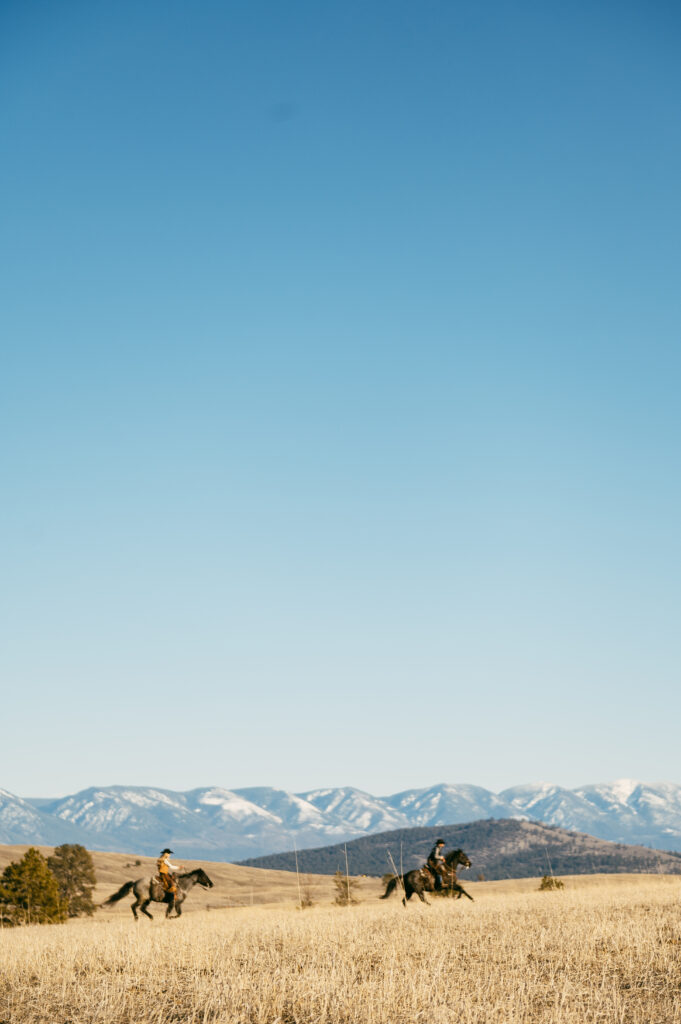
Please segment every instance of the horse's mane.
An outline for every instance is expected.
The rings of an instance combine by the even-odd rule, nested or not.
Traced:
[[[203,884],[202,879],[206,879],[212,886],[212,883],[203,868],[199,867],[189,872],[184,873],[178,876],[181,879],[194,878],[199,884]]]

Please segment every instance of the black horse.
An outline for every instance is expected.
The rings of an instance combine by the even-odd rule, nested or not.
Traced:
[[[406,902],[415,892],[423,903],[429,903],[423,893],[435,891],[435,879],[433,871],[426,866],[406,873],[401,876],[394,876],[388,881],[385,893],[379,898],[384,899],[389,897],[399,883],[404,893],[402,903],[406,908]],[[467,855],[460,848],[449,852],[445,858],[445,868],[442,874],[443,889],[459,900],[464,895],[473,902],[473,899],[457,881],[457,867],[470,868],[471,862]]]
[[[177,893],[173,894],[165,890],[156,877],[148,877],[126,882],[121,888],[103,903],[101,907],[109,907],[124,897],[132,890],[136,898],[131,907],[135,920],[138,920],[137,908],[149,918],[153,919],[152,914],[146,909],[151,901],[167,904],[166,918],[170,917],[174,907],[177,917],[181,916],[181,906],[190,890],[197,884],[205,889],[213,887],[213,883],[203,870],[199,868],[178,876],[177,881]]]

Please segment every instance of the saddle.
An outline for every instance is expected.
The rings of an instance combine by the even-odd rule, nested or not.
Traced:
[[[164,894],[170,893],[175,894],[177,890],[176,884],[171,875],[159,873],[152,878],[152,883],[158,886]]]
[[[439,877],[441,887],[446,887],[451,885],[452,881],[457,879],[455,873],[453,879],[450,871],[445,864],[439,869],[426,863],[421,870],[421,875],[425,882],[432,879],[437,889]]]

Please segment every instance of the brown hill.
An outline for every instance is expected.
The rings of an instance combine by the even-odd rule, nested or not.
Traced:
[[[487,880],[532,877],[553,873],[559,875],[636,873],[681,874],[681,855],[640,846],[624,845],[539,823],[509,819],[490,819],[462,825],[442,826],[403,829],[366,836],[343,844],[299,851],[297,855],[300,870],[324,874],[344,870],[346,849],[351,874],[381,875],[391,870],[390,854],[396,865],[402,864],[405,871],[423,863],[438,836],[444,838],[447,848],[462,847],[471,858],[473,867],[466,877],[475,878],[481,872]],[[242,861],[244,865],[290,871],[295,869],[294,853],[283,853]]]

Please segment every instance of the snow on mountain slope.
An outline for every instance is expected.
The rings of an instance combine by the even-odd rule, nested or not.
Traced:
[[[681,816],[681,785],[670,783],[657,783],[653,785],[638,784],[627,799],[628,805],[636,810],[637,814],[658,828],[678,828],[678,823]]]
[[[329,822],[317,808],[299,796],[271,787],[254,787],[231,791],[215,789],[195,791],[197,807],[204,816],[210,815],[212,824],[235,838],[239,837],[253,848],[275,846],[279,849],[290,849],[294,844],[319,845],[339,833],[333,822]]]
[[[504,791],[499,795],[514,808],[516,816],[520,814],[529,818],[557,825],[563,828],[586,832],[590,832],[600,817],[598,810],[584,798],[572,791],[553,785],[544,783],[534,786],[517,786]]]
[[[112,786],[108,787],[93,787],[55,802],[49,806],[50,813],[61,822],[77,825],[96,841],[97,848],[104,849],[128,850],[144,853],[157,852],[158,836],[165,834],[192,839],[196,834],[196,822],[183,794],[157,788]]]
[[[590,785],[574,790],[567,790],[548,784],[518,786],[502,792],[500,796],[508,800],[516,810],[531,819],[594,835],[600,838],[621,842],[657,846],[662,849],[678,849],[681,845],[681,786],[671,783],[661,783],[650,786],[627,779],[621,779],[610,784]]]
[[[410,825],[424,826],[442,824],[452,824],[492,817],[512,817],[512,810],[507,803],[486,789],[471,785],[462,784],[458,785],[441,784],[422,790],[409,790],[387,798],[387,802],[406,816]]]
[[[28,801],[14,795],[0,788],[0,844],[15,844],[34,843],[38,845],[58,845],[64,842],[82,843],[87,835],[79,828],[70,824],[64,825],[48,813],[36,808]]]
[[[670,783],[643,784],[629,779],[570,790],[547,783],[516,786],[497,794],[478,786],[443,784],[379,797],[351,787],[317,789],[295,794],[271,786],[235,789],[207,787],[182,793],[151,787],[93,787],[59,800],[24,800],[0,790],[0,841],[9,843],[30,842],[53,844],[78,841],[93,848],[154,854],[167,844],[180,856],[222,860],[239,859],[306,847],[317,847],[372,833],[417,826],[458,824],[488,818],[525,818],[621,842],[643,844],[669,850],[681,849],[681,785]]]
[[[618,834],[617,838],[634,834],[638,837],[638,841],[647,845],[666,844],[660,848],[681,849],[681,785],[673,783],[644,784],[633,780],[618,780],[614,783],[588,786],[576,791],[596,807],[602,815],[607,817]]]
[[[291,827],[304,828],[324,828],[327,824],[324,817],[317,808],[300,796],[292,794],[286,791],[269,787],[255,787],[242,789],[236,791],[244,798],[275,816],[280,823]]]
[[[207,789],[198,789],[187,794],[187,798],[194,811],[210,818],[214,822],[224,826],[237,823],[242,826],[247,827],[265,823],[277,825],[281,825],[281,819],[265,808],[245,798],[242,793],[217,787]]]
[[[61,821],[75,823],[88,832],[91,844],[101,849],[130,850],[151,855],[158,853],[163,846],[170,845],[178,855],[210,857],[246,856],[260,850],[262,843],[266,849],[289,849],[291,844],[290,830],[283,823],[280,817],[239,793],[218,787],[204,788],[183,793],[154,788],[112,786],[86,790],[48,805],[50,812]]]
[[[410,824],[410,820],[404,814],[392,810],[386,801],[351,787],[344,787],[335,789],[318,789],[299,795],[313,806],[329,821],[334,821],[340,831],[352,827],[357,835],[406,827]]]
[[[575,790],[575,794],[593,808],[600,822],[606,824],[611,833],[610,838],[615,838],[639,831],[642,823],[635,806],[630,806],[629,801],[640,784],[633,780],[622,779],[610,784],[601,784],[585,786]]]

